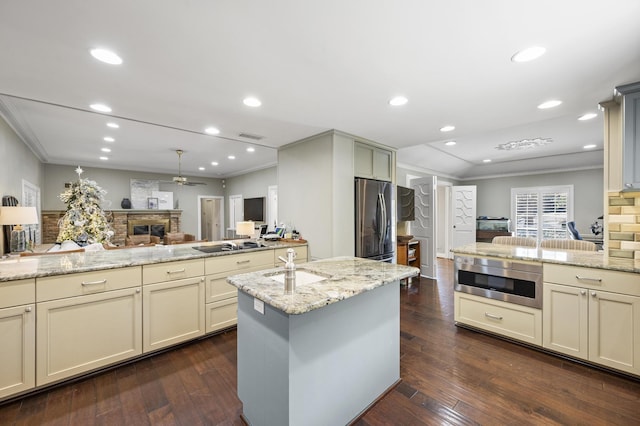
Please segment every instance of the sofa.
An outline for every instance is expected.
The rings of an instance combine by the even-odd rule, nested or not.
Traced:
[[[166,233],[164,237],[164,245],[179,244],[184,243],[195,242],[195,235],[179,232],[175,233]]]
[[[142,234],[140,235],[128,235],[125,239],[125,246],[142,246],[160,244],[161,242],[161,238],[157,236],[153,236],[148,234]]]

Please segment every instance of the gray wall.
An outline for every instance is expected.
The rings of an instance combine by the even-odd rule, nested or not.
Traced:
[[[41,197],[44,196],[43,184],[44,178],[44,173],[42,165],[39,160],[33,153],[19,138],[6,122],[0,116],[0,159],[2,159],[2,164],[0,167],[0,196],[10,195],[16,197],[21,204],[22,202],[22,183],[23,179],[41,188]],[[0,231],[0,254],[4,254],[4,233]]]
[[[225,229],[230,228],[229,207],[229,195],[242,195],[243,198],[268,197],[268,187],[277,185],[277,175],[278,167],[272,167],[256,171],[226,179],[224,183],[225,187],[224,191],[225,197]],[[266,206],[265,204],[265,220],[266,218]],[[273,224],[269,224],[271,229]]]
[[[510,204],[511,188],[564,185],[574,185],[574,219],[580,234],[590,234],[590,226],[599,216],[603,215],[603,196],[604,192],[603,175],[603,169],[592,169],[586,170],[565,172],[486,179],[464,181],[463,185],[477,185],[477,215],[511,217]]]
[[[130,199],[130,179],[160,180],[164,181],[171,180],[172,175],[143,172],[84,167],[82,177],[95,181],[102,188],[107,191],[106,198],[103,208],[108,209],[120,209],[121,200],[126,197]],[[215,196],[224,196],[222,180],[198,177],[187,177],[193,181],[205,182],[207,185],[187,186],[179,186],[172,184],[160,184],[159,190],[173,192],[174,204],[178,201],[178,208],[182,210],[181,221],[181,231],[197,235],[198,225],[198,195]],[[59,195],[64,191],[64,184],[78,179],[74,166],[45,164],[44,169],[46,180],[42,189],[42,210],[66,210],[66,205],[59,199]]]

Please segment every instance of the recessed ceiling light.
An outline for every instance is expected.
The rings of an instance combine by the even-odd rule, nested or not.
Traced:
[[[218,129],[214,127],[209,127],[205,129],[205,131],[206,133],[212,135],[216,135],[220,133],[219,129]]]
[[[97,103],[93,104],[91,104],[90,107],[91,108],[97,111],[107,113],[112,111],[112,109],[108,106],[103,104]]]
[[[108,157],[104,156],[100,156],[102,157],[99,157],[99,159],[104,161],[108,160]]]
[[[527,62],[538,58],[543,55],[546,51],[546,49],[542,47],[538,46],[533,46],[528,48],[527,48],[518,52],[511,57],[511,61],[516,62]]]
[[[597,117],[597,113],[586,113],[578,118],[578,120],[583,121],[589,120],[594,118]]]
[[[198,170],[203,171],[205,170],[205,167],[199,167]]]
[[[107,153],[111,152],[111,149],[109,148],[105,148],[107,147],[103,148],[102,147],[101,151]]]
[[[120,65],[123,61],[117,54],[112,51],[105,49],[95,48],[97,49],[91,49],[90,52],[93,57],[105,63],[113,65]]]
[[[214,161],[210,163],[212,164],[210,165],[214,166],[218,166],[219,163]]]
[[[108,127],[116,129],[120,127],[117,123],[111,122],[107,123],[107,125]]]
[[[585,149],[591,149],[596,148],[597,145],[595,144],[589,144],[582,147]]]
[[[234,160],[236,157],[233,155],[229,155],[227,158],[230,160]]]
[[[253,147],[248,147],[246,150],[246,151],[251,153],[254,152],[255,152],[255,148]]]
[[[550,100],[545,102],[544,102],[537,107],[540,109],[547,109],[555,107],[563,103],[559,100]]]
[[[447,132],[451,131],[455,129],[455,126],[449,125],[447,125],[441,128],[440,129],[441,132]]]
[[[246,106],[253,107],[257,107],[261,106],[261,101],[258,99],[254,97],[248,97],[244,99],[243,102]]]
[[[484,159],[483,162],[485,163],[489,163],[493,160],[489,159]]]
[[[456,145],[456,142],[454,141],[449,141],[444,144],[447,146],[452,146]]]
[[[389,104],[393,106],[400,106],[405,105],[408,101],[408,99],[406,97],[402,96],[396,96],[389,101]]]
[[[113,142],[116,140],[112,137],[106,136],[108,137],[104,137],[103,140],[107,142]]]

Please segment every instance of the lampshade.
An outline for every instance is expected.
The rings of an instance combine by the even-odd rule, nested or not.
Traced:
[[[6,206],[0,208],[0,225],[16,225],[35,224],[39,223],[37,211],[35,207]]]
[[[250,237],[253,236],[253,235],[255,231],[254,222],[250,221],[245,221],[241,222],[237,222],[236,225],[236,234],[241,235],[246,235]]]

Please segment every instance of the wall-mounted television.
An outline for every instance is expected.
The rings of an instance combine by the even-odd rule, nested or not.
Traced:
[[[244,221],[264,222],[265,218],[265,197],[257,197],[255,198],[246,198],[243,200],[244,214]]]
[[[400,186],[397,186],[397,221],[411,221],[415,220],[415,194],[413,189]]]

